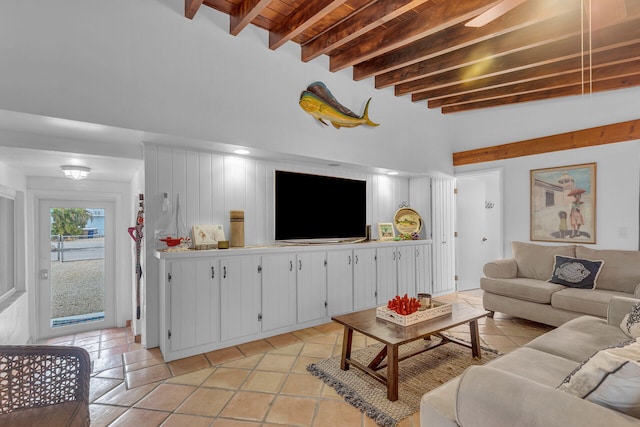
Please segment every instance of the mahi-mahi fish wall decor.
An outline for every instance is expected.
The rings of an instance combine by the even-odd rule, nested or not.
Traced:
[[[301,93],[299,103],[302,109],[323,124],[328,126],[327,121],[331,122],[334,127],[338,129],[342,127],[355,127],[360,125],[379,126],[368,118],[368,109],[371,98],[367,101],[362,116],[359,116],[338,102],[323,82],[314,82],[308,86],[306,90]]]

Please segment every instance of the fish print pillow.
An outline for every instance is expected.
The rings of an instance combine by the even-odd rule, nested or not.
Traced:
[[[555,259],[552,276],[549,282],[559,284],[573,288],[588,289],[594,289],[596,285],[596,281],[604,263],[602,260],[595,261],[569,257],[559,255],[555,255]]]
[[[637,338],[640,337],[640,303],[636,303],[632,308],[629,313],[626,314],[622,320],[620,326],[623,332],[627,335],[633,338]]]

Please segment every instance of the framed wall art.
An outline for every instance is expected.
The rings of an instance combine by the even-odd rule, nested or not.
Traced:
[[[530,240],[535,241],[582,243],[596,244],[596,163],[583,164],[532,170],[530,172]]]
[[[395,231],[392,223],[378,223],[378,233],[379,239],[380,241],[393,240],[395,237]]]

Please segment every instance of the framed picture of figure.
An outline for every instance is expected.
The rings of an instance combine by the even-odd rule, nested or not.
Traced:
[[[596,163],[582,164],[532,170],[530,172],[530,240],[537,241],[564,242],[582,244],[596,244]]]

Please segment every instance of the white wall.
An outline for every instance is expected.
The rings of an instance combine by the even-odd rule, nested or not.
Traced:
[[[272,151],[412,172],[437,171],[451,173],[450,150],[445,141],[445,127],[439,111],[429,110],[422,104],[414,104],[406,97],[395,97],[392,89],[375,90],[372,79],[354,83],[350,69],[335,73],[328,72],[328,57],[322,57],[308,63],[300,62],[300,45],[290,42],[274,52],[268,49],[268,33],[251,25],[236,38],[228,34],[229,16],[203,6],[193,21],[184,18],[184,3],[176,0],[94,0],[36,1],[5,0],[0,8],[0,51],[4,52],[0,66],[0,109],[66,118],[220,143],[243,145]],[[339,130],[321,125],[298,106],[300,92],[314,81],[324,81],[341,103],[360,113],[371,96],[370,119],[382,124],[375,128],[365,126]]]
[[[530,170],[534,169],[597,162],[597,175],[596,186],[597,196],[596,219],[597,223],[595,248],[638,250],[639,238],[639,223],[640,141],[628,142],[524,157],[456,168],[461,171],[480,170],[487,167],[502,167],[504,180],[504,240],[505,256],[511,255],[511,241],[529,241],[530,220]]]
[[[16,344],[21,345],[26,344],[31,340],[29,309],[29,297],[33,292],[31,287],[27,288],[26,276],[27,268],[26,244],[27,239],[26,228],[26,204],[25,200],[26,178],[18,171],[3,163],[0,158],[0,184],[11,189],[16,192],[15,206],[16,212],[15,225],[17,233],[16,239],[16,292],[6,300],[0,303],[0,344]]]

